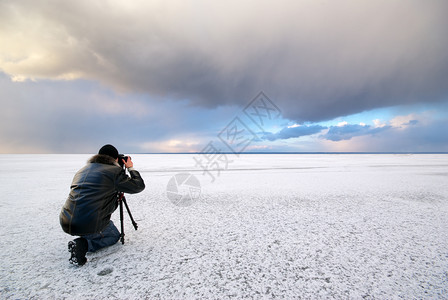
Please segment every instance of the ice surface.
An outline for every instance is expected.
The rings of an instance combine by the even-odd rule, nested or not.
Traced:
[[[378,298],[383,299],[448,298],[448,155],[425,154],[421,155],[249,155],[233,156],[228,168],[211,184],[209,176],[196,167],[191,155],[132,155],[136,170],[140,170],[147,187],[143,193],[127,196],[128,204],[139,226],[138,232],[134,230],[129,219],[125,220],[126,242],[88,255],[88,263],[82,267],[71,266],[68,261],[67,242],[72,238],[61,230],[58,219],[59,212],[67,196],[73,175],[88,159],[89,155],[0,155],[0,206],[2,219],[0,223],[1,254],[0,259],[0,298],[5,299],[115,299],[161,298],[165,299],[290,298]],[[166,197],[166,187],[171,177],[180,172],[191,172],[200,180],[202,188],[201,198],[189,207],[177,207]],[[112,219],[119,224],[117,211]]]

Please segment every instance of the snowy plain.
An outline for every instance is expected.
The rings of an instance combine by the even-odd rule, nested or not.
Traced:
[[[140,155],[132,155],[135,167],[145,180],[146,188],[142,193],[127,196],[128,205],[140,228],[135,231],[126,215],[125,224],[126,241],[87,255],[88,261],[84,267],[71,266],[68,261],[67,242],[73,238],[61,231],[58,219],[59,212],[67,196],[73,175],[84,165],[90,155],[0,155],[0,206],[2,218],[0,222],[0,299],[270,299],[274,298],[337,299],[448,299],[448,154],[355,154],[265,155],[247,154],[231,157],[232,161],[214,182],[196,166],[192,155]],[[192,173],[201,181],[201,197],[189,207],[176,206],[166,196],[167,183],[176,173]],[[118,210],[113,216],[114,223],[119,226]]]

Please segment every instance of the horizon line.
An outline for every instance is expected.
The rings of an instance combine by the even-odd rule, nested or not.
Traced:
[[[233,154],[237,155],[244,154],[448,154],[448,152],[440,151],[423,151],[419,152],[415,151],[383,151],[385,152],[377,151],[379,152],[372,151],[358,151],[360,152],[352,151],[340,151],[336,152],[330,151],[306,151],[302,152],[292,151],[283,151],[261,152],[254,151],[237,153],[231,152],[226,152],[216,152],[222,154]],[[204,152],[142,152],[140,153],[133,153],[136,154],[204,154]]]

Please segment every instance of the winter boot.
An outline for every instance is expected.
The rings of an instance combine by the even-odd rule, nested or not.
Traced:
[[[86,239],[84,238],[77,238],[74,240],[69,242],[68,245],[68,251],[70,252],[71,256],[68,261],[72,264],[80,266],[84,265],[86,263],[87,259],[85,256],[88,250],[88,243]]]

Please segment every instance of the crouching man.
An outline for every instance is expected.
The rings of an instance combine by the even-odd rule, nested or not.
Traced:
[[[64,231],[72,236],[80,236],[67,244],[70,254],[70,263],[77,265],[84,265],[87,260],[85,256],[87,252],[94,252],[102,248],[115,244],[120,239],[120,233],[111,220],[111,216],[118,206],[118,192],[129,193],[139,193],[145,189],[144,182],[139,173],[133,167],[133,163],[130,157],[125,162],[123,159],[124,166],[128,169],[130,176],[126,175],[125,171],[118,163],[119,152],[113,145],[105,145],[100,149],[98,154],[89,159],[87,165],[78,171],[74,177],[69,195],[60,213],[60,223]]]

